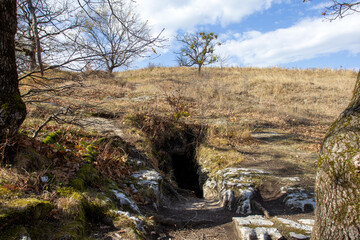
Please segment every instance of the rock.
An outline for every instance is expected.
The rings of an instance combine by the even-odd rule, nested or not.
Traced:
[[[299,188],[287,188],[286,191],[286,196],[284,199],[285,207],[291,210],[299,211],[304,212],[314,211],[316,205],[314,195],[313,193],[308,193],[304,191],[306,190]]]
[[[136,172],[132,174],[132,178],[133,177],[139,180],[138,181],[137,184],[147,188],[152,189],[156,197],[156,202],[158,206],[161,198],[161,192],[159,187],[163,178],[157,171],[153,170],[141,170],[143,171]]]
[[[314,226],[313,225],[315,224],[315,220],[311,219],[299,219],[298,221],[303,224],[308,225]]]
[[[126,217],[132,221],[133,221],[136,226],[137,229],[142,232],[145,232],[145,228],[144,230],[142,219],[141,221],[139,218],[132,216],[131,215],[129,212],[119,211],[117,211],[116,214],[125,216]]]
[[[126,205],[130,207],[131,209],[140,214],[141,214],[139,209],[135,202],[128,198],[125,194],[120,192],[116,190],[112,190],[115,194],[116,198],[119,200],[121,205]]]
[[[275,224],[269,220],[268,220],[261,216],[257,215],[253,216],[249,216],[244,218],[235,217],[233,220],[237,233],[240,239],[247,240],[258,240],[256,239],[263,240],[277,240],[282,238],[283,237],[277,229],[273,227],[271,227]]]
[[[312,230],[312,226],[313,220],[309,219],[301,219],[302,222],[310,223],[310,225],[300,223],[300,221],[294,221],[287,219],[281,218],[277,218],[267,219],[262,216],[256,215],[251,216],[243,217],[234,217],[233,222],[235,226],[236,231],[240,239],[247,240],[247,239],[252,240],[268,240],[289,239],[298,240],[309,239]]]
[[[287,225],[289,227],[294,228],[305,231],[310,234],[312,231],[313,225],[302,224],[294,221],[278,217],[279,218],[275,218],[285,225]]]
[[[216,197],[222,202],[223,207],[235,211],[239,214],[245,214],[247,215],[252,213],[251,200],[254,196],[255,192],[254,185],[265,175],[269,174],[265,172],[260,170],[255,169],[235,168],[225,168],[227,169],[220,170],[213,176],[207,179],[203,187],[204,197],[208,199]]]
[[[252,215],[254,216],[242,217],[235,217],[234,216],[233,221],[236,221],[237,224],[242,225],[249,225],[266,226],[273,226],[274,224],[272,221],[268,220],[261,216],[257,215]]]
[[[290,232],[290,236],[293,238],[301,240],[306,239],[310,239],[310,236],[309,235],[297,234],[293,232]]]

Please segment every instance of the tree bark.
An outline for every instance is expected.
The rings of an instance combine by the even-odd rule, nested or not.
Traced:
[[[360,72],[359,72],[353,95],[352,100],[348,107],[331,126],[327,133],[322,145],[320,157],[318,163],[318,169],[316,179],[316,185],[315,189],[317,206],[315,211],[316,219],[314,229],[311,238],[313,240],[319,240],[360,239]]]
[[[15,56],[15,35],[17,27],[16,10],[16,0],[0,0],[0,142],[3,142],[7,138],[14,136],[17,132],[20,126],[24,120],[26,115],[26,107],[20,96],[18,85],[18,79]]]
[[[41,55],[41,47],[39,38],[38,29],[37,17],[35,12],[36,10],[34,6],[33,5],[32,0],[27,0],[28,6],[32,20],[31,26],[32,24],[32,30],[34,38],[31,40],[35,41],[33,45],[37,47],[33,49],[36,49],[37,58],[40,69],[41,75],[45,74],[44,73]]]

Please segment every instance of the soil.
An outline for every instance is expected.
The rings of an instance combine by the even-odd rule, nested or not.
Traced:
[[[196,240],[200,239],[229,240],[237,239],[235,230],[232,221],[232,217],[242,216],[221,207],[221,203],[215,199],[203,199],[190,196],[184,196],[184,199],[172,202],[170,207],[161,207],[159,210],[155,220],[159,223],[160,227],[156,233],[153,233],[152,239],[179,239]]]
[[[238,239],[235,227],[232,221],[232,217],[244,217],[244,216],[228,210],[221,207],[221,203],[215,199],[203,199],[189,196],[184,196],[184,199],[172,202],[170,206],[160,208],[154,220],[160,225],[156,232],[152,232],[151,240],[207,240],[233,240]],[[314,219],[313,211],[306,213],[289,212],[284,209],[279,202],[281,199],[276,200],[261,202],[264,208],[270,213],[270,217],[276,216],[291,220],[306,219]]]

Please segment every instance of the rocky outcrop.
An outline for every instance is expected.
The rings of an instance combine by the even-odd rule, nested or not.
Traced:
[[[288,219],[280,218],[273,218],[267,219],[262,216],[256,215],[252,215],[254,216],[242,217],[244,218],[238,217],[233,218],[233,222],[239,239],[246,240],[276,240],[285,239],[300,240],[309,239],[312,230],[313,220],[309,219],[302,219],[297,221],[293,221]]]
[[[222,201],[223,207],[240,214],[248,215],[253,214],[256,207],[252,202],[255,197],[261,196],[261,191],[260,186],[269,181],[276,182],[279,193],[277,195],[280,204],[289,211],[296,212],[309,212],[314,211],[315,205],[314,194],[306,191],[298,186],[299,178],[284,178],[276,177],[269,173],[256,169],[234,168],[227,168],[218,171],[211,177],[206,180],[203,186],[204,196],[206,198],[217,198]]]

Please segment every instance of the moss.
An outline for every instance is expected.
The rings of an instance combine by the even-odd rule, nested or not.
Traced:
[[[63,131],[59,130],[55,132],[52,132],[46,136],[43,140],[44,143],[47,144],[51,144],[55,143],[57,139],[60,135],[62,132]]]
[[[27,225],[27,230],[32,240],[33,239],[53,239],[54,232],[56,232],[59,224],[58,222],[54,222],[47,220],[40,220],[42,221],[37,221],[37,222],[30,225]]]
[[[42,218],[46,217],[53,208],[53,206],[50,202],[46,201],[42,201],[37,199],[31,198],[26,198],[22,199],[18,199],[2,202],[0,212],[0,229],[5,229],[8,225],[26,223],[35,221]]]
[[[24,119],[25,119],[26,113],[26,106],[21,97],[19,91],[14,91],[16,92],[9,92],[6,94],[2,93],[0,97],[0,107],[2,111],[2,115],[5,116],[9,116],[14,110],[17,112],[22,113],[22,120],[18,119],[16,119],[21,121],[21,124]],[[9,120],[16,120],[14,119],[6,119]]]
[[[56,189],[57,194],[62,197],[71,197],[79,201],[82,201],[83,199],[83,197],[81,193],[80,193],[75,189],[71,187],[60,187]]]
[[[16,158],[17,159],[16,164],[17,168],[21,169],[23,168],[27,170],[28,171],[37,171],[40,169],[44,169],[48,167],[51,163],[52,162],[43,155],[39,153],[33,148],[27,146],[26,148],[22,148],[17,155]]]
[[[106,217],[110,217],[110,213],[109,213],[111,209],[115,209],[115,206],[111,200],[105,195],[101,193],[91,193],[93,194],[88,194],[83,202],[83,206],[85,213],[86,218],[90,221],[93,222],[102,222]]]
[[[279,230],[279,231],[285,238],[286,239],[293,239],[290,237],[290,233],[292,232],[296,234],[309,235],[310,235],[310,233],[302,229],[295,228],[290,226],[283,223],[279,220],[275,218],[272,218],[271,220],[274,224],[273,228],[274,227]]]
[[[29,236],[29,234],[27,230],[24,226],[14,226],[12,227],[11,227],[2,232],[0,232],[1,239],[12,240],[17,240],[22,239],[23,236]]]
[[[86,188],[84,180],[79,178],[75,178],[77,179],[73,179],[70,183],[70,186],[77,190],[82,192],[85,191]]]
[[[100,179],[97,170],[91,165],[93,164],[84,164],[79,170],[77,174],[77,176],[78,178],[83,180],[86,185],[91,186],[97,186],[100,181]]]
[[[219,170],[239,164],[243,159],[243,155],[238,152],[234,150],[223,151],[215,149],[216,148],[205,146],[206,145],[201,145],[197,150],[197,160],[202,167],[211,170],[210,175],[213,175]]]
[[[130,219],[127,217],[123,215],[118,215],[114,220],[114,225],[117,229],[121,229],[124,233],[123,237],[126,239],[142,239],[142,238],[136,227],[135,223]]]
[[[69,239],[73,240],[77,240],[84,239],[86,232],[85,226],[83,221],[78,220],[69,220],[63,222],[54,235],[51,239],[58,240]]]

